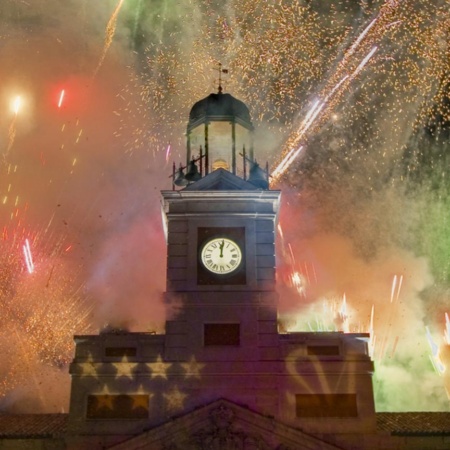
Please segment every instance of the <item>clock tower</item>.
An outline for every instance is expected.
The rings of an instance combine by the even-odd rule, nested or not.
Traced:
[[[203,402],[219,397],[256,405],[268,412],[278,405],[274,388],[269,388],[272,362],[279,358],[277,322],[277,294],[275,290],[275,230],[281,192],[269,190],[268,175],[255,161],[252,143],[253,128],[247,107],[229,94],[224,94],[220,91],[193,105],[187,130],[188,172],[184,177],[187,184],[182,190],[162,191],[165,227],[168,248],[166,301],[176,306],[175,312],[166,325],[166,358],[173,361],[184,360],[187,355],[205,364],[210,389],[206,388],[195,398],[203,397]],[[183,184],[183,174],[180,169],[175,174],[175,183]],[[249,373],[256,363],[259,369],[250,377],[242,378],[242,374]],[[200,174],[194,182],[189,181],[192,172]],[[197,146],[199,155],[193,155],[193,141]],[[247,147],[249,156],[244,154]]]

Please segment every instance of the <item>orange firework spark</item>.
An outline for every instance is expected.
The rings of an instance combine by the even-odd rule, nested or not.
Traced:
[[[123,4],[125,0],[119,0],[119,1],[108,22],[106,29],[105,40],[103,50],[100,59],[92,77],[95,78],[103,63],[106,57],[106,55],[112,43],[117,25],[117,21],[118,15]]]

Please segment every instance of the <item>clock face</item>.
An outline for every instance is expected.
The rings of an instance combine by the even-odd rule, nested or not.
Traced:
[[[209,271],[216,274],[229,274],[235,271],[239,266],[242,260],[242,253],[238,244],[229,238],[221,237],[216,237],[205,244],[201,252],[201,260],[205,268]]]

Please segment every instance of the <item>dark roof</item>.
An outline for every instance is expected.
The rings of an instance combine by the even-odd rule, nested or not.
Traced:
[[[403,436],[425,436],[433,435],[450,436],[450,412],[380,412],[376,414],[378,432],[387,432],[392,435]],[[68,419],[68,414],[18,414],[14,415],[4,414],[0,414],[0,438],[41,438],[62,436],[66,430]]]
[[[191,109],[189,117],[189,123],[188,127],[192,125],[200,119],[223,118],[233,117],[241,120],[251,127],[251,120],[248,107],[241,101],[228,94],[220,92],[216,94],[212,93],[207,97],[195,103]]]
[[[429,435],[450,435],[450,411],[448,412],[380,412],[376,414],[377,422],[377,427],[379,431],[386,431],[393,435],[405,436],[410,435],[422,436]]]
[[[68,418],[68,414],[61,414],[16,414],[12,415],[8,414],[0,414],[0,438],[38,438],[53,437],[62,435],[66,430]]]
[[[258,190],[256,186],[250,183],[222,168],[220,168],[210,173],[198,181],[189,185],[182,190],[185,191],[224,191],[237,190],[241,191]]]

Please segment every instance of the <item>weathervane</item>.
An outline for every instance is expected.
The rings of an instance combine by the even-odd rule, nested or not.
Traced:
[[[228,69],[224,69],[223,70],[221,62],[220,64],[219,62],[219,66],[216,70],[220,71],[219,72],[219,81],[218,92],[221,93],[222,93],[222,73],[224,74],[228,74]]]

